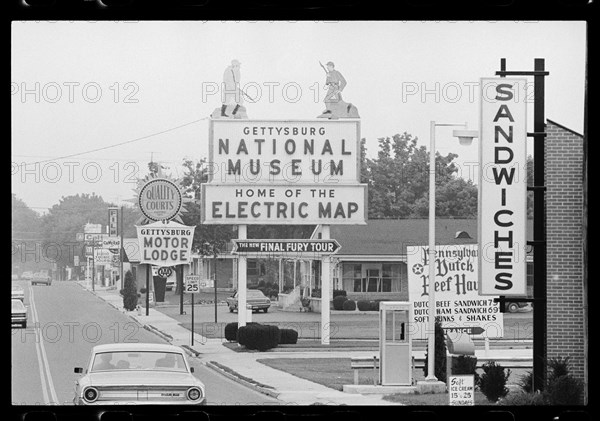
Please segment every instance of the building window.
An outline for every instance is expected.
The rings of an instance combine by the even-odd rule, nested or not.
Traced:
[[[259,262],[256,260],[252,260],[248,259],[247,262],[247,276],[264,276],[266,272],[264,263],[263,262]]]
[[[401,264],[382,264],[380,268],[366,268],[364,272],[364,278],[361,264],[345,263],[343,266],[343,285],[351,288],[353,292],[397,292],[401,291]]]

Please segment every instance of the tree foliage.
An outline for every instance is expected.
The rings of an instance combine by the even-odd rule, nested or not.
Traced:
[[[422,218],[428,216],[429,196],[429,153],[424,146],[417,146],[417,138],[405,132],[391,137],[380,138],[377,158],[371,159],[365,156],[364,139],[361,145],[362,167],[361,180],[369,185],[369,218]],[[477,187],[470,181],[458,177],[458,167],[453,161],[459,156],[451,153],[445,156],[436,153],[436,216],[462,218],[475,217],[477,212]]]
[[[12,192],[11,221],[11,240],[12,244],[11,251],[11,262],[16,274],[21,273],[26,270],[35,270],[48,265],[43,265],[43,261],[37,253],[30,253],[40,247],[42,240],[40,233],[41,219],[40,215],[29,207]]]

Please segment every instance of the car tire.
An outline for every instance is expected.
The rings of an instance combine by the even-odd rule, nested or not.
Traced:
[[[27,323],[25,322],[23,323],[22,324],[22,328],[24,328],[24,330],[27,326]]]
[[[508,307],[508,311],[511,313],[514,313],[518,311],[519,307],[517,303],[509,303]]]
[[[233,307],[229,307],[229,310],[232,314],[234,311]]]
[[[268,308],[265,308],[264,311],[264,313],[267,313],[268,312]]]

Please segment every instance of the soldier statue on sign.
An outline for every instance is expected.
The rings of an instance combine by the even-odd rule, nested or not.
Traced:
[[[214,111],[212,115],[213,118],[222,118],[247,119],[246,110],[243,104],[245,94],[240,86],[241,74],[240,70],[241,64],[238,60],[234,59],[229,66],[226,67],[223,76],[223,82],[221,86],[222,90],[222,104],[221,108]]]
[[[326,65],[327,69],[320,63],[326,74],[326,79],[324,89],[328,89],[324,99],[326,110],[317,118],[327,118],[331,119],[344,118],[359,118],[357,108],[353,105],[343,101],[341,93],[347,84],[347,82],[343,75],[337,70],[336,70],[333,62],[329,61]]]

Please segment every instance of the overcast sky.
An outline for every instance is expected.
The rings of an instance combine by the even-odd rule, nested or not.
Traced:
[[[44,212],[63,196],[94,192],[116,205],[133,196],[136,178],[146,176],[149,158],[167,165],[175,178],[182,175],[180,164],[185,157],[196,161],[208,155],[208,116],[221,104],[220,87],[224,70],[234,58],[241,62],[241,84],[256,103],[245,102],[249,119],[313,119],[323,111],[325,73],[318,62],[333,61],[348,83],[342,96],[357,107],[361,118],[361,136],[367,139],[368,156],[376,156],[378,138],[406,132],[419,138],[419,143],[429,146],[429,122],[466,123],[477,130],[479,114],[478,83],[481,77],[494,77],[502,57],[507,59],[507,70],[533,70],[534,58],[544,58],[549,75],[546,79],[546,117],[575,131],[583,133],[585,58],[585,22],[256,22],[13,22],[12,27],[11,109],[12,119],[11,158],[12,192],[37,212]],[[477,146],[463,147],[453,140],[450,127],[436,129],[437,149],[443,154],[458,153],[464,177],[469,178],[468,163],[477,161]]]

